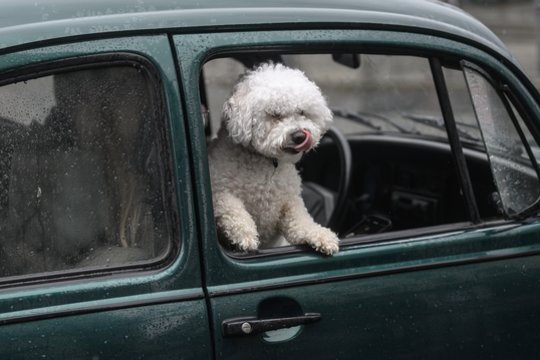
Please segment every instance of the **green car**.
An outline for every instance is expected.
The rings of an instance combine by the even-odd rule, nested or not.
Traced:
[[[268,1],[257,4],[243,0],[219,1],[107,1],[75,2],[19,0],[0,4],[0,359],[539,359],[540,351],[540,95],[500,40],[471,16],[442,2],[405,0]],[[206,146],[219,130],[222,108],[240,74],[260,63],[271,61],[302,70],[323,92],[334,116],[333,126],[317,147],[296,165],[303,180],[303,201],[315,220],[340,235],[340,252],[327,257],[304,245],[288,245],[244,252],[222,245],[215,226]]]

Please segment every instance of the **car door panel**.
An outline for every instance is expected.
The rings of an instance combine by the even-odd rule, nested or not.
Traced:
[[[394,232],[393,236],[344,239],[339,253],[330,257],[322,256],[305,247],[292,247],[246,255],[231,252],[221,247],[214,226],[205,143],[200,135],[193,143],[195,181],[202,191],[198,198],[205,263],[206,285],[210,301],[217,358],[363,358],[390,359],[447,358],[487,358],[530,357],[538,354],[539,348],[534,339],[540,335],[536,324],[539,314],[535,300],[540,294],[538,279],[540,242],[536,234],[540,225],[536,220],[525,224],[502,220],[479,225],[466,222]],[[459,54],[465,46],[446,39],[432,39],[416,33],[394,39],[389,33],[373,31],[328,31],[283,31],[177,35],[175,39],[186,94],[195,96],[185,104],[190,117],[190,130],[197,134],[204,134],[198,87],[201,66],[212,55],[249,49],[283,48],[287,51],[320,51],[319,46],[346,46],[352,43],[376,47],[393,46],[402,49],[405,43],[417,50],[429,43],[429,51],[440,51],[446,54]],[[253,326],[250,321],[290,318],[320,313],[320,319],[298,327],[281,329],[265,334],[249,334]],[[482,63],[494,64],[494,58],[475,49],[468,49],[468,54]],[[237,324],[244,335],[223,334],[223,325]]]
[[[184,300],[166,304],[145,304],[135,301],[125,309],[107,310],[107,305],[103,308],[83,309],[56,316],[54,311],[48,310],[44,319],[26,318],[23,323],[15,321],[0,327],[0,335],[3,344],[0,350],[0,357],[8,359],[37,359],[41,358],[62,359],[167,359],[174,358],[195,359],[208,358],[211,350],[208,341],[206,328],[200,324],[206,310],[203,302],[195,297],[193,301]]]
[[[79,103],[93,105],[91,95],[98,94],[103,97],[134,96],[137,89],[126,84],[121,89],[123,78],[114,68],[124,59],[142,58],[158,80],[160,94],[156,95],[163,104],[154,106],[160,116],[166,120],[160,133],[161,147],[156,146],[142,159],[132,160],[123,154],[126,163],[133,168],[139,166],[156,177],[164,171],[168,179],[164,189],[171,216],[159,212],[163,226],[171,230],[170,242],[149,260],[140,261],[124,255],[128,247],[113,245],[99,249],[89,248],[90,252],[100,252],[99,257],[82,259],[80,268],[54,268],[48,272],[31,273],[22,269],[21,274],[0,279],[0,357],[14,359],[46,358],[57,359],[136,359],[141,358],[164,359],[176,358],[195,359],[210,358],[212,352],[206,306],[201,283],[197,241],[193,225],[192,196],[189,165],[174,61],[167,35],[99,40],[54,46],[3,55],[0,59],[0,69],[10,77],[11,67],[17,66],[17,76],[26,76],[24,72],[39,70],[41,74],[58,69],[63,74],[78,68],[81,58],[85,61],[81,71],[88,81],[72,84],[67,80],[65,86],[73,85],[78,92],[66,96],[65,103],[72,104],[77,95],[85,99]],[[92,114],[113,111],[116,119],[132,119],[138,108],[110,109],[106,103],[94,113],[85,108],[70,117],[82,119],[78,125],[83,135],[81,144],[92,135]],[[102,89],[90,87],[95,78],[88,70],[105,69],[110,65],[113,69],[107,74],[113,85]],[[64,170],[70,183],[85,181],[84,168],[90,170],[102,166],[99,161],[71,167],[82,171],[83,176],[67,176],[71,169]],[[84,231],[74,232],[70,225],[72,220],[66,206],[64,222],[50,222],[71,231],[73,238],[88,236]],[[46,160],[61,166],[64,159],[70,160],[83,151],[70,153],[70,158],[59,152]],[[147,137],[158,134],[146,128],[139,138],[143,144],[152,143]],[[153,234],[143,233],[136,236],[144,243],[162,235],[158,232]],[[164,163],[155,165],[149,161],[158,151],[164,159]],[[84,204],[84,199],[74,191],[69,199]],[[55,192],[56,199],[62,199],[63,192]],[[130,189],[127,181],[118,187]],[[35,197],[41,199],[41,184]],[[108,144],[121,143],[120,137]],[[145,211],[154,211],[149,204]],[[92,162],[104,158],[93,157]],[[27,182],[34,181],[30,174]],[[124,200],[127,205],[133,198]],[[65,147],[67,155],[71,148]],[[90,185],[85,188],[95,191]],[[130,221],[128,216],[121,221]]]
[[[302,356],[317,358],[359,358],[396,359],[438,358],[453,359],[457,357],[474,358],[528,358],[539,353],[536,344],[537,333],[531,331],[540,316],[538,309],[529,302],[529,298],[538,298],[540,291],[537,279],[540,271],[538,256],[520,258],[419,270],[411,269],[347,280],[338,280],[295,287],[212,298],[212,307],[218,310],[215,327],[220,330],[220,322],[225,319],[248,315],[256,316],[260,310],[257,305],[270,298],[287,298],[299,304],[303,311],[320,313],[322,320],[305,326],[289,338],[286,333],[281,342],[268,342],[266,334],[240,336],[232,338],[216,335],[218,357],[248,358],[252,357],[293,359]]]

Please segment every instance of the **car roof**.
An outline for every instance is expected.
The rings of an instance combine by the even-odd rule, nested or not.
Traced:
[[[0,1],[0,50],[32,43],[69,38],[135,31],[177,30],[182,31],[231,29],[241,27],[261,27],[275,25],[284,29],[306,25],[314,27],[337,28],[351,27],[376,28],[393,28],[398,27],[415,31],[430,32],[462,39],[487,47],[510,59],[512,57],[504,45],[493,33],[473,17],[454,7],[438,1],[426,0],[264,0],[257,1],[243,0],[97,0],[90,1],[39,0]]]

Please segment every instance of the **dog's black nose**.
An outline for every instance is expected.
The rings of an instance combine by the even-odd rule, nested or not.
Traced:
[[[291,139],[294,144],[301,144],[305,141],[306,137],[307,136],[305,132],[301,130],[298,130],[292,134]]]

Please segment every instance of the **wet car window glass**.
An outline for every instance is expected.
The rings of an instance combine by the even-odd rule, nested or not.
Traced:
[[[496,219],[501,217],[501,212],[498,206],[498,200],[497,189],[493,178],[489,169],[489,163],[486,150],[478,124],[462,68],[444,68],[444,75],[458,132],[463,149],[469,156],[466,157],[466,162],[473,189],[480,218],[484,220]]]
[[[446,83],[452,107],[452,109],[460,136],[460,140],[466,144],[475,145],[480,146],[484,152],[486,147],[483,147],[481,135],[476,118],[473,105],[470,98],[466,81],[462,69],[443,68]]]
[[[511,107],[507,108],[498,93],[484,76],[474,69],[466,67],[465,72],[470,92],[489,157],[493,174],[500,196],[502,205],[508,215],[514,215],[523,211],[533,204],[540,195],[540,188],[536,171],[524,148],[522,141],[509,113]],[[517,116],[517,112],[512,115]]]
[[[540,148],[536,140],[529,129],[520,113],[513,105],[510,99],[505,96],[507,103],[511,106],[512,112],[515,116],[519,127],[523,133],[525,140],[530,148],[531,148],[533,160],[537,163],[539,163],[540,152]],[[522,155],[524,157],[526,157],[526,150],[527,149],[523,148]]]
[[[171,236],[169,213],[165,192],[167,181],[164,166],[167,162],[163,139],[163,121],[154,82],[143,69],[132,66],[119,66],[65,72],[0,86],[0,230],[2,241],[0,245],[0,276],[9,276],[87,268],[106,268],[138,264],[161,258],[167,253]]]

